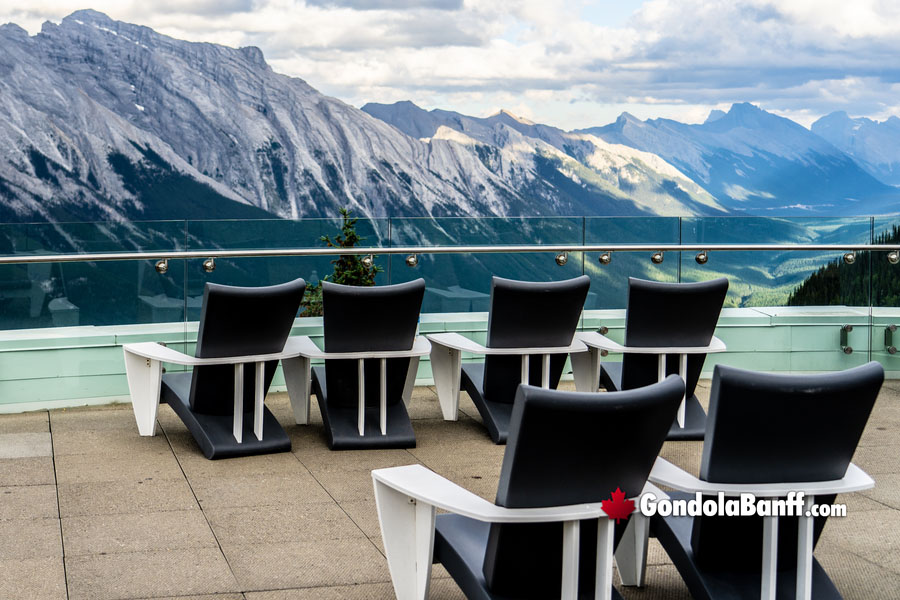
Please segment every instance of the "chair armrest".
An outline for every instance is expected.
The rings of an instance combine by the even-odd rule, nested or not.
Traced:
[[[395,358],[427,356],[431,350],[431,343],[423,336],[418,336],[414,339],[412,347],[406,350],[394,350],[354,352],[327,352],[321,349],[307,336],[298,336],[290,339],[297,340],[292,348],[296,350],[296,354],[311,359],[350,359],[354,360],[376,358]]]
[[[726,496],[738,496],[743,493],[751,493],[760,497],[778,497],[787,496],[789,492],[802,492],[808,496],[812,496],[852,492],[872,488],[875,483],[871,477],[854,464],[850,464],[844,477],[840,480],[808,482],[753,483],[744,484],[708,482],[699,479],[664,459],[657,458],[649,478],[653,483],[670,487],[681,491],[714,495],[721,492]]]
[[[643,347],[625,346],[618,343],[597,332],[588,331],[576,333],[576,338],[588,346],[617,353],[636,354],[700,354],[724,352],[726,348],[725,343],[714,335],[707,346],[690,346],[680,347],[676,346],[666,347]]]
[[[494,348],[485,346],[454,332],[430,334],[425,335],[433,344],[479,355],[532,355],[555,354],[584,352],[588,349],[576,336],[568,346],[517,348]]]
[[[536,508],[509,508],[498,506],[455,484],[421,465],[410,465],[383,469],[372,470],[374,483],[384,485],[420,502],[457,514],[481,521],[493,523],[527,523],[573,521],[607,516],[599,502],[556,507]]]
[[[282,352],[266,354],[208,358],[200,358],[188,355],[154,342],[142,342],[123,345],[123,351],[152,360],[188,366],[218,365],[227,364],[254,363],[292,357],[298,355],[297,344],[289,337]]]

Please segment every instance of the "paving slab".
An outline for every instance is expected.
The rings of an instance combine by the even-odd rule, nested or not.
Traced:
[[[30,485],[27,486],[0,487],[0,520],[19,519],[59,518],[56,487],[52,485]]]
[[[62,547],[59,518],[39,518],[37,519],[16,519],[0,521],[0,560],[18,560],[45,557],[62,557]]]
[[[395,597],[391,583],[377,583],[373,584],[361,584],[353,585],[259,592],[250,592],[246,594],[247,600],[394,600]],[[445,579],[434,579],[431,584],[429,600],[465,600],[465,596],[455,583],[451,580]]]
[[[55,461],[58,484],[127,481],[144,481],[164,479],[183,479],[184,475],[178,462],[170,452],[161,454],[153,454],[106,456],[98,456],[90,454],[81,454],[57,456]]]
[[[49,412],[44,410],[17,414],[0,414],[0,434],[15,433],[49,432]]]
[[[182,470],[189,480],[196,477],[248,477],[273,474],[290,474],[305,475],[307,471],[297,458],[290,452],[243,457],[239,457],[223,460],[209,460],[200,452],[199,448],[182,449],[173,440],[173,447]],[[191,438],[190,443],[195,446]]]
[[[48,600],[67,600],[66,581],[63,560],[60,556],[55,558],[45,557],[17,560],[0,560],[0,598],[9,599]]]
[[[240,593],[227,593],[223,594],[207,594],[183,596],[172,596],[148,598],[138,599],[141,600],[245,600],[244,594]]]
[[[330,540],[326,542],[312,543],[299,542],[245,545],[223,545],[223,550],[242,590],[247,591],[313,587],[357,583],[386,582],[390,580],[386,562],[382,554],[366,538]]]
[[[171,452],[168,440],[163,435],[149,436],[131,435],[119,429],[75,431],[71,430],[54,431],[53,438],[53,451],[56,456],[81,455],[89,455],[106,458],[121,456],[136,457],[146,455],[166,454]]]
[[[163,479],[135,480],[112,482],[99,482],[64,484],[59,484],[59,509],[62,517],[147,512],[158,512],[170,510],[199,510],[199,506],[187,481],[183,478],[168,480]]]
[[[61,522],[67,557],[95,554],[102,554],[195,548],[217,548],[218,544],[203,514],[195,509],[185,511],[149,512],[70,517],[64,517]]]
[[[12,486],[35,485],[55,484],[55,470],[52,456],[39,456],[35,457],[8,459],[0,459],[0,486]]]
[[[90,430],[120,430],[130,432],[140,438],[131,404],[125,405],[116,405],[96,406],[50,411],[50,418],[51,430],[55,433],[66,431],[80,432]]]
[[[219,548],[195,548],[191,549],[168,551],[120,553],[106,555],[91,555],[67,557],[65,561],[69,595],[69,600],[104,600],[146,598],[163,596],[236,592],[240,589]]]
[[[363,532],[341,507],[333,503],[314,503],[312,504],[295,504],[283,506],[265,506],[211,509],[206,510],[205,514],[219,543],[227,546],[290,542],[320,542],[339,539],[362,538],[366,536]]]
[[[311,474],[301,471],[283,475],[279,474],[266,474],[258,476],[236,477],[195,477],[190,480],[191,486],[203,510],[219,508],[250,506],[283,506],[291,504],[330,502],[335,501]]]
[[[626,600],[691,600],[691,596],[686,586],[674,566],[670,564],[648,566],[645,575],[645,585],[639,588],[617,585],[617,588]]]
[[[6,433],[0,434],[0,459],[9,459],[39,457],[47,457],[52,455],[52,446],[50,432],[21,432],[19,433]]]

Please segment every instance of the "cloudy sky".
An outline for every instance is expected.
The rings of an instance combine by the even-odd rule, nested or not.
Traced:
[[[426,108],[443,108],[483,117],[503,108],[530,119],[570,129],[606,124],[625,110],[641,118],[669,117],[689,122],[701,122],[711,109],[746,101],[806,124],[836,109],[881,120],[900,111],[900,2],[889,0],[439,0],[0,0],[0,23],[15,22],[35,34],[44,20],[57,21],[77,9],[91,7],[116,19],[145,25],[178,38],[237,46],[258,45],[276,71],[303,78],[319,90],[359,107],[367,101],[386,102],[409,99]]]

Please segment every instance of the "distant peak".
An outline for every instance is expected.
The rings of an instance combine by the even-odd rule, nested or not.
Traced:
[[[259,47],[253,46],[245,46],[247,47],[242,47],[238,50],[243,54],[252,62],[259,65],[265,65],[267,64],[265,60],[264,55],[262,51]]]
[[[492,117],[505,116],[525,125],[534,125],[534,122],[522,117],[518,116],[511,112],[505,109],[501,109],[496,113],[490,116]]]
[[[630,113],[626,111],[627,112],[622,112],[619,116],[616,121],[617,124],[636,123],[641,123],[640,119],[639,119]]]
[[[109,23],[113,21],[109,16],[101,12],[91,9],[80,9],[63,18],[63,22],[70,21]]]
[[[726,114],[723,110],[714,109],[710,111],[710,112],[704,123],[711,123],[716,121],[726,116]]]
[[[22,36],[27,37],[28,33],[25,29],[14,23],[7,23],[0,26],[0,33],[8,35]]]
[[[755,105],[747,102],[741,103],[734,103],[729,110],[728,114],[756,114],[764,112],[762,109]]]

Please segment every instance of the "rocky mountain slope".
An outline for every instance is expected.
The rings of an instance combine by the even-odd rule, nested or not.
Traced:
[[[582,214],[627,214],[616,206],[626,197],[647,214],[673,215],[724,214],[724,210],[711,195],[659,156],[622,145],[608,143],[593,135],[568,132],[546,125],[536,124],[504,111],[487,118],[477,118],[442,110],[426,111],[407,101],[389,105],[369,103],[362,110],[391,124],[404,133],[425,140],[447,139],[472,147],[490,169],[507,179],[545,180],[551,182],[558,192],[583,209]],[[598,204],[603,207],[602,211],[590,210]]]
[[[258,48],[234,48],[176,40],[140,26],[114,21],[96,11],[76,11],[57,25],[47,22],[35,37],[13,24],[0,26],[0,218],[5,221],[206,218],[273,216],[293,218],[336,214],[339,206],[348,206],[365,216],[619,214],[705,214],[722,212],[711,196],[657,157],[615,147],[588,136],[525,130],[513,119],[497,119],[473,136],[434,130],[427,136],[404,132],[334,98],[322,95],[304,81],[272,72]]]
[[[613,124],[582,130],[612,143],[622,144],[658,155],[675,166],[702,186],[730,211],[761,215],[855,215],[900,211],[900,194],[865,171],[849,156],[821,137],[792,121],[767,112],[749,104],[734,104],[728,112],[714,111],[704,124],[690,125],[667,119],[639,120],[625,112]]]
[[[864,169],[879,180],[894,186],[900,186],[900,118],[893,116],[881,122],[866,118],[850,118],[845,111],[838,111],[825,116],[813,123],[811,127],[812,131],[852,157]]]

